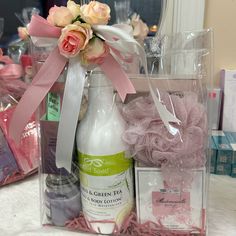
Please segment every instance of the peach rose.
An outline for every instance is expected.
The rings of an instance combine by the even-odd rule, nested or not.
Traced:
[[[81,9],[81,16],[84,21],[92,25],[94,25],[107,24],[110,18],[110,7],[106,4],[101,3],[96,1],[92,1],[88,3],[90,4],[86,4],[82,6],[81,5],[80,11]]]
[[[104,58],[108,55],[109,51],[109,48],[107,44],[102,40],[96,37],[92,39],[91,39],[86,47],[83,51],[81,55],[82,64],[88,65],[89,64],[102,64],[104,60]]]
[[[47,16],[47,21],[52,25],[58,26],[60,27],[64,27],[69,24],[71,24],[74,18],[73,15],[70,10],[66,7],[62,6],[60,7],[55,6],[51,8],[50,7],[48,18]]]
[[[141,20],[139,15],[135,13],[132,16],[131,20],[131,24],[133,28],[133,34],[134,38],[138,40],[139,42],[143,42],[147,35],[149,31],[149,29],[147,25]]]
[[[59,39],[58,44],[59,50],[61,54],[68,58],[70,57],[74,57],[78,55],[80,51],[84,49],[92,37],[92,31],[91,26],[85,23],[83,23],[75,22],[74,24],[70,24],[66,26],[66,27],[62,29],[62,33]]]
[[[24,40],[28,39],[29,35],[27,30],[26,27],[19,27],[17,28],[18,32],[18,35],[20,39]]]
[[[80,14],[80,5],[75,3],[74,1],[70,0],[67,2],[67,7],[70,11],[72,14],[74,19],[76,19]]]

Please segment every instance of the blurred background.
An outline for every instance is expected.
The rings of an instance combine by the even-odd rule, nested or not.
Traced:
[[[17,27],[23,25],[16,16],[16,13],[21,13],[22,9],[28,7],[34,7],[40,10],[40,16],[46,17],[48,14],[48,10],[54,5],[62,6],[60,5],[66,5],[67,0],[7,0],[0,0],[0,17],[4,19],[4,31],[2,36],[0,40],[0,47],[5,48],[9,42],[14,40],[18,37],[17,32]],[[161,0],[130,0],[130,6],[127,10],[130,17],[134,12],[139,14],[142,20],[150,27],[154,27],[155,31],[158,23],[161,12]],[[100,0],[100,1],[108,4],[111,8],[111,17],[110,24],[116,23],[116,12],[114,7],[116,2],[122,2],[118,0]],[[75,2],[80,3],[80,0],[75,0]]]

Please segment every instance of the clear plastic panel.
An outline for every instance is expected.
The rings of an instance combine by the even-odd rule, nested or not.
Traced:
[[[166,36],[161,40],[154,64],[155,72],[147,77],[142,74],[132,76],[131,80],[138,92],[134,95],[128,95],[124,103],[121,103],[118,96],[104,75],[96,71],[89,76],[88,96],[84,95],[77,131],[74,156],[69,158],[74,158],[70,174],[64,169],[58,169],[55,164],[55,156],[58,121],[48,119],[48,116],[41,116],[40,126],[41,134],[41,207],[42,223],[54,226],[61,226],[79,232],[88,232],[96,234],[151,236],[178,235],[207,235],[207,201],[209,166],[209,155],[208,146],[209,122],[207,102],[207,88],[211,87],[212,32],[208,30],[199,32],[186,32],[171,36]],[[170,122],[170,131],[166,128],[149,92],[149,81],[152,86],[159,101],[173,116],[178,118],[179,122]],[[44,113],[55,107],[55,96],[45,104]]]

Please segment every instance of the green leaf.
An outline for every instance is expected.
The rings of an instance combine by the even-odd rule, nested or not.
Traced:
[[[82,18],[80,15],[76,17],[77,18],[73,20],[72,23],[72,24],[78,21],[82,23],[86,23]]]

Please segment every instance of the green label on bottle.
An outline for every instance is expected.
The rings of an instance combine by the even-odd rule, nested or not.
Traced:
[[[125,157],[125,152],[121,152],[113,155],[100,156],[86,155],[88,154],[79,153],[79,164],[80,170],[89,175],[98,176],[109,176],[113,175],[118,174],[125,171],[131,167],[132,165],[132,159],[130,158]]]

